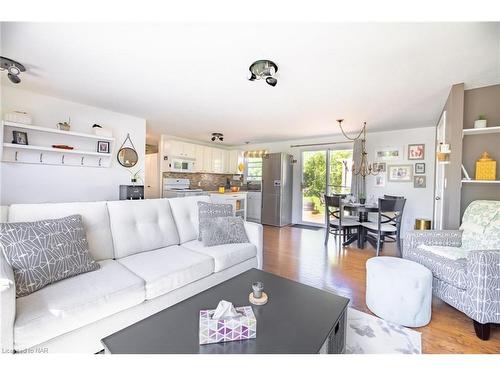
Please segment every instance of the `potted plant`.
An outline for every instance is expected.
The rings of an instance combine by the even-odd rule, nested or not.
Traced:
[[[139,170],[135,172],[129,171],[131,174],[131,181],[134,186],[139,180],[143,180],[142,179],[140,175],[141,170]]]
[[[359,194],[359,203],[363,205],[365,204],[366,200],[366,196],[364,192],[363,192]]]
[[[487,120],[485,116],[483,115],[479,115],[479,117],[474,123],[474,128],[486,128],[487,126]]]

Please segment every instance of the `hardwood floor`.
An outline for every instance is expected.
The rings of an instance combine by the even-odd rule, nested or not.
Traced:
[[[350,306],[359,310],[370,313],[365,303],[365,261],[375,255],[374,249],[369,244],[364,250],[353,247],[346,247],[339,251],[331,239],[327,248],[323,246],[324,236],[323,229],[313,230],[290,227],[280,228],[264,226],[264,269],[275,274],[344,296],[350,299]],[[434,296],[432,307],[432,319],[429,325],[415,329],[422,333],[423,353],[447,353],[451,354],[468,353],[500,353],[500,325],[492,325],[490,341],[482,341],[476,337],[471,319]],[[396,251],[395,247],[387,245],[381,255],[396,256]],[[389,293],[391,286],[387,285]]]

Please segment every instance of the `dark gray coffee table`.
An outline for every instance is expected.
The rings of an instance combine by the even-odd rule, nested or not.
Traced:
[[[103,339],[102,342],[107,353],[142,354],[154,353],[169,354],[199,353],[206,354],[233,353],[237,354],[296,353],[343,353],[345,346],[345,331],[348,299],[256,269],[252,269],[134,324]],[[254,281],[262,281],[269,298],[268,304],[261,306],[252,306],[257,320],[257,338],[250,340],[202,345],[198,345],[199,327],[199,310],[215,308],[221,299],[230,301],[236,306],[251,305],[248,301],[251,285]]]

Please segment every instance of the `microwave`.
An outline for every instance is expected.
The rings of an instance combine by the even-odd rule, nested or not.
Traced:
[[[171,171],[178,172],[194,172],[194,166],[195,162],[194,160],[178,159],[172,159],[169,165]]]

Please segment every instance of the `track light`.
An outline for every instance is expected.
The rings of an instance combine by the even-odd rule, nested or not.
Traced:
[[[269,85],[273,87],[277,85],[277,79],[273,76],[275,76],[278,69],[277,65],[273,61],[267,60],[258,60],[251,64],[249,68],[249,73],[248,78],[250,81],[261,80],[265,80]]]
[[[215,132],[217,133],[212,133],[211,136],[211,141],[214,142],[217,140],[221,142],[223,141],[223,134],[221,133]]]
[[[3,70],[7,70],[7,75],[9,79],[12,83],[17,84],[21,82],[21,80],[19,77],[20,73],[26,71],[25,67],[20,63],[18,62],[2,56],[0,56],[0,70],[5,71]]]

